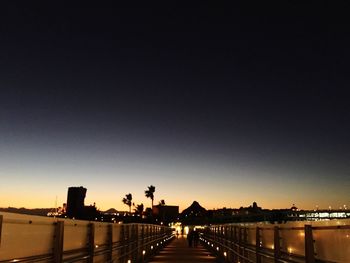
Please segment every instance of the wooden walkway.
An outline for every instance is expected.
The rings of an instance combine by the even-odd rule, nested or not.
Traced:
[[[175,239],[156,255],[147,262],[152,263],[163,263],[167,262],[182,263],[190,263],[188,262],[197,263],[212,263],[217,262],[215,257],[207,250],[202,246],[200,244],[196,247],[189,247],[186,238],[181,236]]]

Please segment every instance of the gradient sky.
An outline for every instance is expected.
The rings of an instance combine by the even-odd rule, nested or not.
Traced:
[[[252,7],[241,4],[226,6],[201,1],[200,5],[183,7],[175,3],[153,6],[64,6],[60,4],[43,2],[40,6],[10,1],[1,4],[0,30],[0,207],[53,207],[57,196],[59,205],[66,201],[67,187],[82,186],[88,188],[86,204],[95,202],[102,211],[112,207],[127,210],[120,200],[129,192],[133,194],[135,203],[151,204],[144,196],[144,191],[150,183],[156,186],[155,202],[164,199],[167,204],[180,205],[181,211],[195,200],[208,209],[226,207],[248,206],[254,201],[264,208],[287,208],[294,204],[301,208],[350,206],[350,102],[347,90],[350,84],[348,71],[350,35],[343,6],[311,6],[287,2],[272,6],[262,4]]]

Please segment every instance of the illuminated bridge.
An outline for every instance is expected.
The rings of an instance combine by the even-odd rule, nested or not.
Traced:
[[[146,224],[122,224],[48,218],[7,213],[0,213],[0,262],[85,262],[89,263],[106,262],[124,263],[159,262],[196,262],[200,263],[221,262],[238,262],[243,263],[254,262],[258,263],[279,262],[350,262],[350,219],[345,219],[324,221],[302,222],[292,222],[284,224],[273,224],[257,223],[216,225],[201,227],[200,244],[196,247],[188,247],[186,237],[176,237],[170,227]]]

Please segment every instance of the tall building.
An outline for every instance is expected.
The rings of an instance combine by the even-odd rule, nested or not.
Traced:
[[[67,216],[70,218],[82,218],[84,215],[84,200],[86,195],[87,189],[81,186],[79,187],[69,187],[68,189],[67,204]]]

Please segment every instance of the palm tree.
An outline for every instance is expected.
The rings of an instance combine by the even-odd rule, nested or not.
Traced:
[[[154,198],[155,186],[151,185],[149,187],[148,185],[148,190],[145,190],[145,195],[146,197],[151,199],[152,203],[152,207],[150,208],[154,208],[153,207]]]
[[[136,213],[141,216],[142,216],[143,210],[144,210],[144,206],[142,202],[141,204],[136,205],[135,209],[135,213]]]
[[[122,202],[128,206],[129,206],[129,211],[131,214],[132,199],[132,194],[130,193],[128,194],[126,194],[124,198],[123,197]]]

